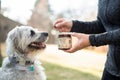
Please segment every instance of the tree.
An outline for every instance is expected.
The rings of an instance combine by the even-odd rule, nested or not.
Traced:
[[[0,60],[2,58],[1,51],[1,39],[0,42]],[[0,14],[1,12],[1,0],[0,1]],[[1,24],[0,26],[0,33],[1,31]],[[0,39],[1,37],[1,32],[0,34]],[[0,18],[0,20],[1,20],[1,19]]]
[[[29,21],[28,20],[28,25],[29,25],[38,29],[42,31],[47,31],[49,34],[49,38],[48,43],[54,43],[55,39],[54,41],[54,37],[51,33],[52,27],[52,22],[51,22],[49,9],[48,0],[37,0],[36,5],[35,3],[35,7],[32,13],[32,15]]]
[[[0,60],[2,57],[1,52],[2,54],[1,49],[1,38],[0,41]],[[1,37],[1,24],[0,26],[0,39]],[[0,18],[0,20],[1,20],[1,19]]]

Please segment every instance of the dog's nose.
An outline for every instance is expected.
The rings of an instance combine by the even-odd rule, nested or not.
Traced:
[[[46,32],[41,33],[45,36],[48,36],[48,33]]]

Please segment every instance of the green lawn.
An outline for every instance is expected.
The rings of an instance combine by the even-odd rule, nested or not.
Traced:
[[[47,80],[99,80],[101,79],[93,75],[79,71],[72,69],[59,66],[55,64],[52,64],[47,62],[43,62],[42,66],[43,65],[44,68],[45,66],[45,71],[47,76]],[[1,59],[0,61],[0,66],[1,64]]]
[[[2,59],[0,59],[0,67],[2,64]]]
[[[42,65],[45,67],[45,68],[47,76],[48,79],[46,80],[100,80],[100,78],[95,76],[88,73],[86,73],[76,70],[72,69],[59,66],[58,65],[45,62],[44,61]]]

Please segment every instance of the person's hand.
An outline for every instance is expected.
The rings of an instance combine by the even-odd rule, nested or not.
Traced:
[[[71,46],[73,47],[68,50],[63,50],[66,52],[72,53],[84,48],[85,48],[89,46],[90,46],[89,37],[89,35],[80,33],[73,33],[72,36],[77,38],[77,41]]]
[[[53,25],[55,29],[61,32],[70,32],[71,29],[73,24],[72,25],[72,20],[68,20],[61,18],[63,19],[59,19],[54,22]]]

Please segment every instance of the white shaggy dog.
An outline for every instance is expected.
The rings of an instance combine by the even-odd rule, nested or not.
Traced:
[[[41,32],[36,29],[31,28],[33,27],[27,26],[19,26],[21,27],[17,27],[10,31],[8,34],[6,42],[7,44],[7,51],[8,57],[3,60],[3,63],[1,68],[0,69],[0,80],[46,80],[46,75],[45,75],[43,67],[42,67],[40,62],[39,61],[36,57],[37,55],[36,51],[42,50],[46,47],[45,43],[48,37],[48,33],[46,32]]]

